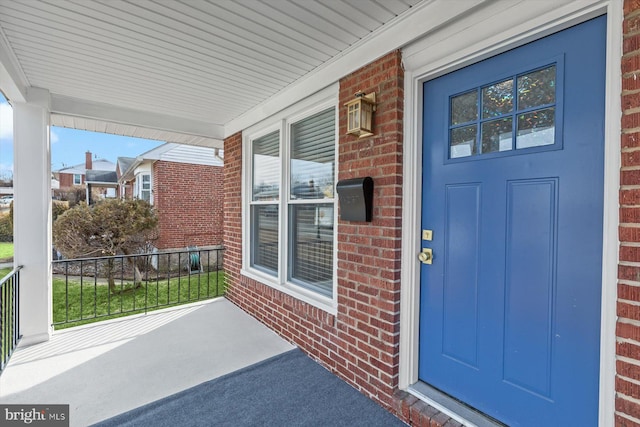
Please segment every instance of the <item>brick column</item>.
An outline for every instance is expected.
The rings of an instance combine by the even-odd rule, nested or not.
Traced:
[[[225,249],[224,268],[228,286],[227,295],[231,300],[235,300],[239,297],[237,287],[240,281],[240,271],[242,264],[242,133],[239,132],[225,139],[224,146],[224,218],[223,235]]]
[[[619,426],[640,426],[640,388],[638,384],[640,377],[640,210],[640,149],[640,1],[626,0],[624,6],[622,76],[622,117],[620,195],[619,257],[617,313],[619,317],[616,329],[617,341],[615,423]]]

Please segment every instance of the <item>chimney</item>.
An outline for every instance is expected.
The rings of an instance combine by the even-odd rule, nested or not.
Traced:
[[[89,151],[88,150],[85,154],[85,166],[86,170],[92,170],[92,153]]]

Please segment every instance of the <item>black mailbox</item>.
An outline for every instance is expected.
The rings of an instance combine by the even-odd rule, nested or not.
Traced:
[[[342,180],[337,183],[336,189],[339,196],[340,212],[340,216],[342,220],[351,221],[365,221],[370,222],[372,218],[373,192],[373,179],[370,177],[357,178]]]

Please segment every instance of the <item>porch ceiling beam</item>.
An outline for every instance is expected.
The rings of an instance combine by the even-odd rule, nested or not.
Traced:
[[[8,43],[5,33],[0,28],[0,89],[9,101],[26,102],[26,97],[27,87],[29,86],[28,81],[24,73],[20,67],[18,61]]]
[[[101,103],[64,96],[56,94],[51,94],[51,113],[59,115],[103,122],[119,124],[133,128],[140,128],[161,131],[170,138],[160,138],[164,140],[170,139],[171,134],[190,136],[200,142],[193,145],[222,146],[222,141],[224,137],[224,126],[180,117],[130,109]],[[177,140],[173,142],[184,142]]]
[[[239,131],[247,128],[316,92],[334,83],[341,78],[399,47],[404,46],[445,25],[452,20],[457,19],[484,4],[495,0],[470,0],[466,1],[432,0],[418,4],[392,21],[384,25],[382,30],[372,33],[315,71],[308,74],[271,98],[226,124],[225,129],[225,135],[229,136]]]

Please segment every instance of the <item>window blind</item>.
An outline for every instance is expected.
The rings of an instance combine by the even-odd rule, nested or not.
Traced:
[[[253,143],[253,151],[254,155],[261,155],[275,157],[279,157],[279,131],[275,131],[271,133],[254,140]]]
[[[291,153],[292,159],[302,160],[321,163],[333,163],[335,156],[335,109],[329,109],[296,123],[292,125],[291,129],[292,133],[292,149]]]
[[[256,201],[261,200],[278,200],[279,196],[280,180],[280,163],[279,152],[280,134],[278,130],[253,141],[252,145],[253,155],[253,195],[252,200]]]

